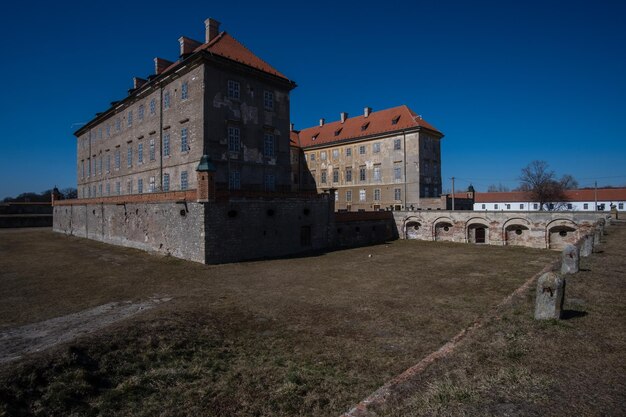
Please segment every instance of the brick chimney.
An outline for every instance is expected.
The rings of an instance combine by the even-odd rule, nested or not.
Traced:
[[[192,39],[182,36],[177,40],[179,40],[180,46],[180,57],[183,58],[187,56],[192,53],[195,49],[201,45],[201,42],[196,41]]]
[[[340,113],[341,123],[344,123],[348,117],[348,113],[344,112],[342,112]]]
[[[208,43],[217,37],[219,33],[219,30],[220,22],[212,18],[209,18],[205,20],[205,43]]]
[[[148,81],[139,77],[133,77],[133,89],[137,89],[144,85],[144,84]]]
[[[365,107],[364,110],[364,117],[366,118],[371,114],[372,110],[372,108],[370,107]]]
[[[159,74],[163,72],[166,68],[173,64],[173,62],[166,60],[162,58],[156,57],[155,59],[154,57],[155,69],[155,74]]]
[[[325,122],[325,119],[324,118],[320,118],[319,122],[319,126],[323,126]]]

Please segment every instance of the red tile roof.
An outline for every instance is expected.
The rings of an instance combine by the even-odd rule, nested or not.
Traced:
[[[330,144],[348,139],[357,139],[363,137],[367,137],[378,134],[384,134],[414,128],[420,127],[428,129],[443,136],[443,134],[411,110],[405,105],[370,113],[367,118],[362,115],[346,119],[344,123],[340,121],[327,123],[322,126],[316,126],[304,129],[297,133],[297,139],[302,148]],[[397,122],[393,125],[393,120],[397,118]]]
[[[300,147],[299,135],[299,131],[291,131],[290,134],[290,146]]]
[[[529,192],[515,191],[513,192],[489,192],[483,193],[477,192],[475,196],[475,203],[516,202],[533,202]],[[598,201],[626,201],[626,188],[616,188],[612,189],[597,189],[597,197]],[[568,201],[595,201],[595,189],[580,189],[578,190],[566,190],[565,195]]]
[[[258,57],[242,44],[226,32],[221,32],[216,38],[211,41],[196,48],[194,52],[202,50],[206,50],[212,53],[252,67],[282,78],[287,79],[284,75],[279,72],[267,63]]]

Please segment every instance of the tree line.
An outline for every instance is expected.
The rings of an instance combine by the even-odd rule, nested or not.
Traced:
[[[6,197],[1,201],[5,203],[14,202],[50,202],[53,189],[49,189],[39,193],[33,192],[28,192],[22,193],[15,197]],[[77,198],[77,189],[70,187],[60,190],[58,190],[60,199],[70,199]]]

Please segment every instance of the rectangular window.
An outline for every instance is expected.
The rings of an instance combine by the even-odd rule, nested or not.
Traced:
[[[359,181],[363,182],[366,181],[366,167],[363,165],[359,167]]]
[[[346,151],[346,156],[349,157],[353,156],[352,155],[352,148],[346,148],[345,153]]]
[[[380,142],[377,142],[373,144],[373,153],[379,153],[380,151]]]
[[[321,171],[321,183],[326,184],[327,182],[327,173],[324,169],[324,171]]]
[[[155,190],[155,177],[153,176],[152,175],[149,179],[149,192],[154,192]]]
[[[309,157],[310,161],[314,161],[316,160],[316,156],[315,153],[311,153],[310,155],[309,153]]]
[[[154,139],[150,139],[149,146],[149,155],[150,161],[155,161],[155,141]]]
[[[228,97],[233,99],[237,99],[237,101],[240,97],[240,86],[239,82],[231,80],[228,80]]]
[[[138,192],[139,194],[143,193],[143,179],[139,178],[137,181]]]
[[[273,110],[274,108],[274,96],[273,92],[269,91],[264,91],[264,106],[266,110]]]
[[[133,112],[131,109],[128,113],[127,119],[127,123],[128,127],[132,126],[133,120]]]
[[[374,201],[380,201],[381,191],[380,189],[374,189]]]
[[[359,153],[360,155],[364,155],[366,153],[366,149],[365,145],[361,145],[360,147],[359,145]]]
[[[495,208],[497,211],[498,207],[498,204],[495,204],[494,206],[494,210]]]
[[[351,202],[352,200],[352,192],[351,190],[347,190],[346,193],[346,200],[347,202]]]
[[[116,195],[120,195],[121,193],[121,184],[119,181],[115,183],[115,189]]]
[[[154,98],[152,99],[151,100],[149,105],[150,107],[150,113],[151,115],[155,115],[156,111],[156,102]]]
[[[275,191],[275,175],[273,174],[266,174],[265,177],[265,190],[268,191]]]
[[[128,180],[127,183],[127,194],[129,195],[133,193],[133,182],[132,180]]]
[[[165,133],[163,139],[163,155],[165,156],[169,156],[170,154],[170,135],[169,133]]]
[[[98,188],[99,192],[99,195],[102,196],[103,186],[102,184],[99,184]]]
[[[510,210],[511,206],[510,204],[506,204],[506,209],[509,210]]]
[[[524,204],[520,204],[519,207],[520,209],[524,209]]]
[[[349,167],[347,168],[346,169],[345,178],[346,182],[352,182],[352,169],[353,168]]]
[[[98,162],[98,174],[101,175],[102,175],[103,167],[103,158],[104,157],[100,156]]]
[[[482,204],[482,209],[486,209],[486,204]]]
[[[168,91],[166,91],[163,96],[164,104],[163,102],[164,109],[169,109],[170,107],[170,92]]]
[[[111,132],[110,126],[111,125],[107,124],[106,129],[106,133],[107,137],[110,137],[110,130]]]
[[[91,160],[89,157],[87,160],[87,177],[90,177],[91,175]]]
[[[334,198],[336,203],[337,202],[339,201],[339,193],[337,192],[335,192]]]
[[[339,181],[339,170],[338,168],[334,168],[333,171],[333,183],[338,183]]]
[[[138,120],[141,121],[143,120],[144,116],[144,106],[143,104],[138,107]]]
[[[623,210],[624,206],[624,203],[618,203],[618,208],[619,210]]]
[[[373,166],[373,175],[374,181],[379,182],[382,180],[381,173],[381,165],[379,164],[377,164]]]
[[[399,188],[395,188],[394,191],[394,199],[397,200],[401,200],[401,189]]]
[[[106,186],[106,194],[108,197],[111,193],[110,187],[110,183],[107,183]]]
[[[139,143],[138,146],[138,162],[139,164],[143,163],[143,143]]]
[[[586,210],[587,210],[589,205],[587,204],[589,203],[584,203],[583,205],[583,209]]]
[[[275,153],[274,135],[270,134],[265,134],[264,137],[264,156],[269,157],[274,157]]]
[[[574,206],[570,203],[568,203],[567,206],[568,210],[571,210],[573,207]]]
[[[132,148],[130,144],[127,150],[127,166],[128,168],[132,167]]]
[[[163,191],[166,192],[170,191],[170,174],[168,173],[164,173],[163,176]]]
[[[116,120],[116,131],[121,131],[121,118],[118,117]]]
[[[188,188],[188,175],[187,171],[182,171],[180,175],[181,186],[181,190],[187,190]]]
[[[338,159],[339,157],[339,150],[337,149],[333,149],[332,152],[332,158],[334,159]]]
[[[121,163],[121,159],[120,150],[118,149],[116,149],[115,154],[115,169],[118,170],[120,169]]]
[[[188,139],[188,130],[187,128],[183,128],[182,130],[181,128],[181,152],[185,152],[189,151],[188,142],[187,137]]]
[[[81,178],[84,178],[85,176],[85,161],[83,160],[81,160]]]
[[[396,163],[395,165],[394,163],[394,180],[401,180],[402,178],[402,169],[401,165]]]
[[[234,152],[238,152],[240,149],[240,129],[237,127],[228,127],[228,147],[229,151]]]
[[[365,189],[361,189],[360,191],[359,189],[359,201],[361,202],[365,202],[366,200],[366,191]]]
[[[110,173],[111,160],[110,155],[111,154],[107,154],[106,159],[106,172],[109,173]]]
[[[231,171],[229,175],[229,189],[232,190],[239,190],[241,186],[240,181],[240,175],[239,171]]]
[[[538,205],[539,204],[535,203],[534,202],[533,207],[536,211],[538,209]]]
[[[401,150],[401,139],[394,139],[394,150]]]
[[[186,100],[188,97],[188,82],[183,82],[181,86],[181,100]]]
[[[326,151],[321,151],[320,155],[320,159],[323,161],[327,159],[327,155]]]

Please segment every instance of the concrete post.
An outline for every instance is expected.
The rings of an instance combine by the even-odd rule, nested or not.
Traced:
[[[565,285],[565,281],[557,272],[545,272],[539,279],[537,285],[536,295],[535,320],[560,319],[562,309],[564,300]]]

